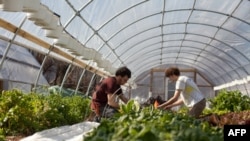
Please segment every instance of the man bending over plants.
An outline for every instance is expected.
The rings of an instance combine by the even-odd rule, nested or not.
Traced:
[[[129,101],[128,100],[124,95],[121,88],[121,85],[124,85],[128,80],[131,76],[131,71],[126,67],[120,67],[122,68],[118,68],[116,72],[114,77],[109,77],[103,80],[96,86],[95,90],[92,95],[91,106],[92,111],[94,111],[95,115],[94,121],[99,122],[100,122],[101,117],[109,118],[113,116],[115,114],[114,113],[118,112],[119,107],[119,103],[116,101],[116,97],[117,97],[122,100],[125,104]]]
[[[188,114],[196,118],[199,118],[205,108],[206,104],[206,101],[204,96],[200,91],[197,86],[192,79],[186,76],[181,76],[180,73],[179,69],[175,67],[169,67],[165,72],[165,76],[169,78],[171,81],[175,81],[176,82],[175,89],[176,89],[174,95],[169,100],[162,104],[158,106],[158,108],[163,109],[170,109],[173,107],[183,104],[189,108]]]

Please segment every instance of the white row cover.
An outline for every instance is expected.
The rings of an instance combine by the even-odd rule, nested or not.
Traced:
[[[20,141],[83,141],[85,136],[90,132],[92,131],[99,126],[99,123],[95,122],[92,122],[87,121],[79,123],[72,125],[67,125],[53,128],[44,130],[36,133],[32,135],[21,139]]]
[[[144,72],[148,72],[152,68],[160,68],[170,66],[182,66],[194,68],[215,86],[231,82],[235,80],[243,79],[250,75],[250,0],[41,0],[40,4],[47,7],[53,17],[57,15],[60,22],[56,24],[62,26],[65,32],[71,36],[84,47],[92,48],[100,53],[103,59],[109,62],[116,68],[125,65],[131,68],[135,82]],[[46,36],[46,32],[45,25],[40,25],[35,22],[27,19],[21,28],[26,31],[52,44],[55,40]],[[31,12],[20,8],[18,12],[10,12],[3,7],[0,13],[0,18],[4,19],[19,27],[21,22],[30,14],[38,9]],[[14,35],[4,29],[0,29],[0,35],[11,39]],[[23,42],[28,42],[20,38],[16,41]],[[79,51],[82,47],[77,47],[74,51]]]

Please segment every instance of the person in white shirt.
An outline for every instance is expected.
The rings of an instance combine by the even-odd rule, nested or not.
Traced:
[[[162,104],[157,107],[157,108],[162,109],[170,109],[173,107],[178,106],[183,104],[189,108],[188,114],[196,118],[199,118],[205,108],[206,104],[206,100],[204,96],[200,91],[198,87],[192,79],[186,76],[181,76],[180,73],[179,69],[175,67],[169,67],[165,72],[165,76],[169,78],[171,81],[175,81],[176,83],[175,88],[175,92],[173,96],[169,100]]]

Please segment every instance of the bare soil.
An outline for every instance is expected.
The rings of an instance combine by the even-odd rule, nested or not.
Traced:
[[[7,136],[5,141],[19,141],[26,136]]]
[[[204,117],[201,117],[206,120],[211,124],[215,126],[223,127],[225,125],[250,125],[250,110],[245,110],[247,111],[233,112],[232,112],[221,115],[214,114],[208,115]]]

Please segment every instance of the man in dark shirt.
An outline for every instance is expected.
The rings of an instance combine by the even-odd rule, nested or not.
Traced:
[[[121,88],[121,85],[124,85],[128,80],[131,76],[131,71],[126,67],[120,67],[122,68],[118,68],[116,72],[114,77],[109,77],[103,80],[96,86],[95,90],[92,95],[91,108],[95,113],[96,114],[95,121],[100,121],[101,117],[109,118],[113,116],[113,115],[119,108],[119,104],[116,100],[116,97],[119,97],[125,104],[129,101],[128,100],[124,95]]]

